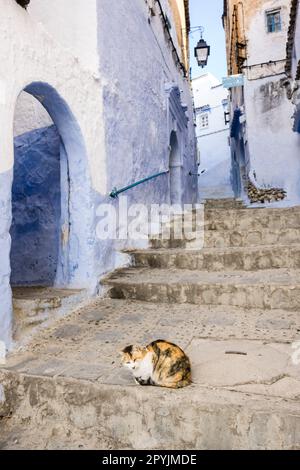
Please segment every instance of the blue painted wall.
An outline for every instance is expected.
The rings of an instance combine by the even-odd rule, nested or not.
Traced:
[[[9,229],[11,225],[11,195],[12,173],[12,169],[7,172],[0,174],[0,211],[1,215],[0,220],[0,251],[1,255],[0,272],[0,341],[4,341],[7,347],[10,348],[11,344],[12,307],[10,283],[10,266],[9,255],[11,242],[9,234]]]
[[[11,230],[12,245],[11,254],[11,285],[53,285],[56,277],[59,249],[61,209],[60,156],[60,137],[55,126],[45,128],[35,130],[16,138],[14,143],[15,151],[15,159],[12,195],[12,212],[13,218]]]
[[[172,84],[180,88],[182,104],[188,105],[189,124],[181,138],[182,142],[182,197],[184,203],[195,203],[197,198],[197,180],[189,176],[190,171],[196,172],[195,130],[193,122],[192,103],[189,80],[183,78],[169,49],[160,15],[148,18],[149,8],[143,0],[119,0],[115,2],[108,0],[97,1],[98,15],[98,39],[100,74],[103,79],[104,118],[109,192],[114,187],[120,188],[128,184],[169,168],[169,148],[171,129],[168,125],[167,100],[166,85]],[[169,174],[135,188],[126,193],[131,203],[156,204],[169,203],[170,195]],[[122,40],[116,43],[116,39],[122,30]],[[168,9],[168,2],[163,0],[163,8]],[[126,18],[126,28],[124,28],[124,18]]]

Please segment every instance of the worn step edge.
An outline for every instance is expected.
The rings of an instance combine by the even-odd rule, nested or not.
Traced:
[[[2,408],[2,416],[9,416],[22,426],[25,434],[29,426],[34,426],[42,437],[41,441],[45,442],[57,432],[67,448],[71,444],[74,434],[86,448],[105,448],[109,445],[116,449],[226,449],[300,449],[300,402],[272,397],[267,398],[229,390],[194,386],[178,391],[150,387],[97,385],[89,382],[62,378],[52,378],[28,376],[0,370],[0,379],[6,399]],[[1,439],[5,439],[7,435],[4,429]]]
[[[300,269],[300,245],[295,245],[269,246],[264,246],[244,248],[238,247],[214,248],[205,248],[197,250],[181,249],[160,249],[136,250],[126,251],[131,255],[134,266],[140,267],[159,268],[170,268],[213,271],[234,270],[242,270],[251,271],[258,270],[287,268],[296,269]]]
[[[64,296],[58,300],[58,297],[54,295],[52,299],[57,300],[52,307],[48,307],[49,298],[51,299],[50,295],[48,299],[38,299],[38,301],[29,299],[23,299],[20,297],[13,299],[14,319],[13,336],[15,341],[17,341],[19,346],[29,342],[33,335],[41,328],[48,325],[48,321],[53,321],[58,318],[68,314],[81,307],[90,300],[88,295],[88,291],[84,289],[80,290],[72,290],[69,296]]]
[[[109,287],[107,294],[110,297],[116,299],[132,299],[157,303],[162,302],[202,305],[215,305],[234,306],[246,308],[273,310],[271,309],[282,309],[288,311],[298,311],[300,308],[300,284],[275,283],[271,278],[269,283],[264,282],[254,281],[247,283],[239,283],[236,281],[222,283],[221,280],[212,281],[207,279],[205,282],[187,282],[185,279],[172,281],[172,278],[166,276],[167,281],[156,280],[150,279],[146,281],[141,280],[141,274],[135,273],[136,278],[132,277],[131,279],[120,277],[107,278],[103,283]]]
[[[214,272],[210,272],[205,270],[198,271],[196,280],[194,271],[189,269],[183,270],[173,268],[170,272],[168,269],[162,270],[155,268],[139,267],[121,267],[102,278],[101,282],[105,285],[117,282],[121,282],[125,284],[138,283],[142,284],[147,283],[155,285],[167,284],[172,285],[182,284],[187,285],[207,286],[216,285],[220,286],[225,285],[257,286],[255,287],[268,286],[280,286],[296,288],[300,286],[300,269],[290,270],[285,268],[272,270],[274,269],[267,270],[257,273],[256,270],[246,272],[233,270],[223,274],[218,271]],[[158,274],[162,278],[157,278]]]
[[[300,228],[296,228],[272,230],[264,228],[260,229],[244,230],[239,229],[217,230],[209,230],[205,231],[201,239],[202,245],[206,248],[217,247],[215,248],[236,247],[249,247],[270,245],[282,245],[299,244],[300,238]],[[150,245],[153,249],[172,248],[184,248],[193,246],[193,241],[187,238],[177,239],[172,238],[164,240],[158,239],[150,239]],[[193,238],[197,241],[196,237]]]
[[[277,216],[283,214],[296,214],[300,215],[300,207],[298,204],[297,206],[287,207],[272,207],[274,208],[268,207],[245,207],[241,209],[231,208],[227,209],[221,208],[207,208],[206,211],[207,215],[218,213],[223,214],[225,213],[231,215],[235,215],[238,217],[245,214],[252,216],[256,214],[259,216],[264,215],[272,216],[275,215]]]
[[[248,252],[265,251],[273,250],[274,251],[280,251],[281,249],[292,250],[296,249],[300,250],[300,243],[294,243],[292,244],[272,245],[268,244],[264,244],[256,246],[243,247],[237,246],[213,247],[209,247],[205,246],[200,250],[193,249],[189,250],[190,249],[183,250],[179,248],[165,248],[157,249],[153,248],[139,249],[129,249],[123,250],[124,253],[131,254],[144,254],[148,255],[157,254],[185,254],[189,255],[200,254],[222,254],[239,253],[243,254]]]

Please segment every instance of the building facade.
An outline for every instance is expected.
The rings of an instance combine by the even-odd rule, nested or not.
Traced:
[[[286,191],[286,204],[294,204],[300,200],[300,166],[299,153],[300,147],[299,136],[293,131],[292,117],[294,109],[287,92],[288,81],[286,71],[286,47],[291,11],[291,0],[262,0],[258,1],[246,0],[241,1],[225,0],[223,20],[226,35],[228,75],[242,75],[244,86],[232,87],[230,91],[231,111],[231,141],[232,163],[232,179],[236,195],[244,195],[247,199],[247,188],[252,187],[262,191],[267,190],[279,194],[278,199],[282,198],[283,191]],[[257,199],[253,202],[266,202],[264,197]]]
[[[287,56],[286,71],[287,75],[290,79],[290,84],[289,97],[295,107],[295,112],[293,118],[293,130],[298,133],[300,133],[300,7],[299,0],[292,0],[291,4],[290,21],[287,44]]]
[[[218,79],[211,74],[207,73],[193,80],[193,89],[196,117],[196,129],[199,159],[199,171],[200,176],[198,188],[199,188],[200,200],[231,197],[233,196],[230,176],[231,160],[229,142],[229,124],[227,120],[228,104],[228,91],[223,86]]]
[[[102,205],[118,207],[118,201],[109,197],[114,187],[118,189],[157,173],[162,175],[128,192],[128,203],[158,204],[174,202],[181,204],[196,202],[198,181],[188,174],[196,169],[195,135],[193,121],[193,108],[188,70],[188,38],[189,24],[188,1],[184,0],[100,0],[33,0],[25,9],[14,0],[2,0],[1,5],[0,32],[0,129],[0,250],[2,262],[0,268],[0,340],[10,345],[14,318],[12,286],[47,286],[81,289],[87,298],[99,292],[99,281],[105,273],[128,261],[128,257],[119,254],[122,248],[133,247],[141,242],[125,238],[121,240],[99,239],[96,232]]]

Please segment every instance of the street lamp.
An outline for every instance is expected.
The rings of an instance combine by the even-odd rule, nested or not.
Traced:
[[[198,64],[198,66],[203,68],[207,66],[208,60],[209,55],[210,57],[210,47],[203,38],[204,29],[205,28],[201,26],[191,27],[190,34],[192,34],[195,32],[200,31],[201,37],[194,50],[195,52],[195,56],[197,60]]]
[[[198,64],[198,66],[203,68],[207,66],[208,60],[208,58],[210,54],[210,47],[202,37],[195,48],[195,56],[197,60]]]
[[[30,0],[16,0],[17,3],[21,6],[26,9],[30,2]]]

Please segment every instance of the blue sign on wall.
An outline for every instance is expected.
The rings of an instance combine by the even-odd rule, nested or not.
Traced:
[[[244,78],[243,74],[240,74],[236,75],[232,75],[228,77],[226,77],[222,79],[223,87],[227,89],[231,89],[231,88],[244,86]]]

